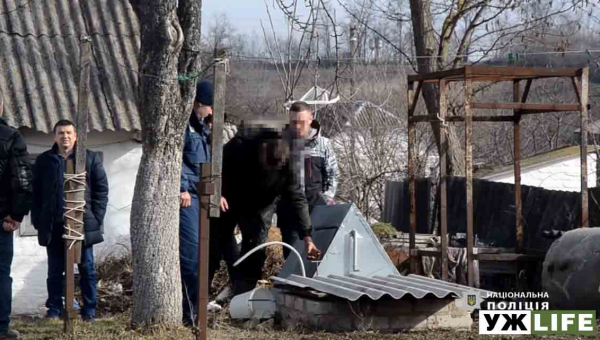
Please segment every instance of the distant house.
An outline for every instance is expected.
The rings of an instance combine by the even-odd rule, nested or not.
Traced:
[[[52,146],[52,127],[59,119],[72,119],[76,118],[79,69],[80,37],[85,34],[91,35],[93,51],[89,121],[88,148],[101,153],[108,176],[110,188],[109,204],[104,224],[105,242],[95,248],[96,259],[122,248],[114,244],[129,243],[130,211],[137,171],[142,153],[141,145],[136,140],[136,135],[140,130],[140,121],[136,103],[137,79],[137,57],[139,50],[139,28],[136,17],[127,1],[115,0],[80,1],[59,0],[55,1],[31,1],[22,6],[13,1],[0,2],[0,58],[0,87],[4,93],[5,111],[3,118],[12,126],[21,129],[32,158]],[[47,262],[45,249],[38,245],[36,234],[27,217],[15,237],[13,267],[13,310],[15,314],[36,313],[42,311],[47,295],[46,288]]]
[[[571,146],[561,148],[527,158],[521,160],[521,184],[553,190],[570,191],[579,192],[581,187],[581,177],[580,146]],[[514,164],[493,169],[477,171],[476,176],[482,179],[498,182],[514,184]],[[598,152],[600,148],[588,146],[588,155],[587,159],[588,169],[588,187],[596,187],[598,167]]]

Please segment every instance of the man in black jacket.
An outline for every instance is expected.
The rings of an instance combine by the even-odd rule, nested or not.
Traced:
[[[246,127],[225,145],[223,153],[222,180],[221,217],[211,219],[209,286],[219,265],[223,245],[230,237],[237,223],[242,233],[242,256],[266,240],[270,223],[269,218],[275,199],[280,195],[286,197],[293,209],[290,211],[300,238],[304,240],[309,258],[317,258],[321,255],[311,239],[312,229],[306,197],[300,185],[298,174],[294,170],[294,158],[290,156],[290,137],[278,128],[271,128],[259,125]],[[236,269],[238,272],[233,283],[235,296],[255,288],[257,281],[261,279],[266,254],[264,248],[251,255]]]
[[[67,159],[74,159],[77,137],[74,124],[67,120],[60,120],[54,127],[54,139],[55,143],[51,149],[38,156],[35,164],[33,188],[34,194],[34,203],[32,209],[32,223],[38,231],[38,240],[40,245],[47,248],[48,262],[48,277],[47,281],[48,297],[46,304],[48,309],[47,318],[56,318],[60,316],[63,309],[62,297],[63,287],[63,274],[65,270],[65,264],[64,241],[63,237],[65,224],[64,177]],[[80,286],[82,293],[84,305],[80,312],[84,321],[93,321],[95,317],[95,310],[97,303],[97,292],[93,254],[93,245],[104,242],[101,226],[105,217],[109,189],[107,176],[98,153],[87,150],[86,155],[86,180],[84,224],[84,239],[81,252],[81,261],[78,265],[80,277]]]
[[[12,303],[12,279],[10,275],[13,253],[13,232],[19,228],[24,216],[28,214],[32,203],[31,172],[26,145],[18,131],[10,127],[1,119],[3,112],[3,97],[0,90],[0,221],[2,221],[2,228],[0,232],[0,339],[19,339],[19,333],[9,329],[10,318]]]

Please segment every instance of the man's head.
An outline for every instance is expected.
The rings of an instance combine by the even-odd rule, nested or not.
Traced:
[[[201,120],[209,115],[212,115],[213,99],[213,89],[212,84],[208,81],[202,81],[197,84],[196,95],[194,103],[194,111],[198,119]]]
[[[60,120],[55,124],[54,129],[54,140],[59,147],[63,152],[70,151],[74,146],[77,139],[77,135],[76,131],[75,126],[72,121],[66,120]]]
[[[268,171],[276,171],[282,168],[288,160],[290,151],[290,147],[286,140],[282,138],[281,134],[274,132],[272,133],[266,133],[262,134],[261,139],[259,156],[260,158],[260,164],[262,169]]]
[[[307,103],[303,102],[294,102],[289,109],[290,113],[290,126],[293,130],[295,134],[296,138],[305,138],[309,136],[311,129],[311,125],[313,121],[313,116],[311,108]]]

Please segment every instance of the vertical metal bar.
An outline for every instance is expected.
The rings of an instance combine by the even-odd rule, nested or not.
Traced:
[[[523,241],[522,208],[521,181],[521,169],[520,160],[521,156],[520,137],[520,125],[521,115],[519,110],[513,110],[514,120],[514,166],[515,188],[515,207],[516,229],[516,253],[523,253]],[[520,85],[518,80],[513,81],[513,102],[520,102]]]
[[[465,99],[465,162],[466,184],[467,235],[467,251],[468,273],[468,284],[470,287],[474,287],[473,248],[474,239],[473,226],[473,203],[472,198],[473,194],[472,183],[472,110],[471,106],[472,98],[472,81],[470,77],[470,67],[465,67],[465,81],[464,85]]]
[[[447,82],[444,80],[439,80],[439,116],[442,121],[438,125],[438,129],[440,137],[440,176],[440,226],[441,248],[441,263],[442,279],[448,281],[448,258],[447,223],[447,176],[446,172],[447,162],[447,151],[448,145],[446,133],[443,123],[447,114]]]
[[[416,273],[416,259],[417,253],[415,236],[416,238],[416,203],[415,180],[414,156],[415,133],[415,123],[412,123],[410,119],[412,115],[412,109],[415,104],[414,101],[414,84],[409,81],[407,94],[408,120],[408,165],[409,187],[409,247],[410,269],[411,273]]]
[[[581,94],[580,98],[581,106],[581,148],[580,152],[581,156],[581,224],[582,228],[588,228],[589,224],[588,215],[589,211],[588,200],[588,185],[587,181],[588,177],[587,156],[587,149],[588,141],[587,143],[588,131],[588,102],[589,80],[589,66],[582,69],[581,90]]]
[[[209,235],[210,223],[209,219],[210,205],[210,198],[214,191],[214,186],[211,180],[211,163],[203,163],[201,169],[201,179],[197,186],[197,192],[201,194],[200,205],[200,231],[198,255],[199,279],[197,286],[198,304],[198,318],[197,323],[199,330],[196,334],[196,340],[207,340],[207,311],[209,287],[208,283],[209,269],[208,263],[209,255]]]

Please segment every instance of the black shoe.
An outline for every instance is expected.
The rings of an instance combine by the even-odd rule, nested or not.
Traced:
[[[12,340],[21,339],[20,334],[16,331],[12,330],[8,330],[6,333],[2,334],[0,334],[0,340]]]

